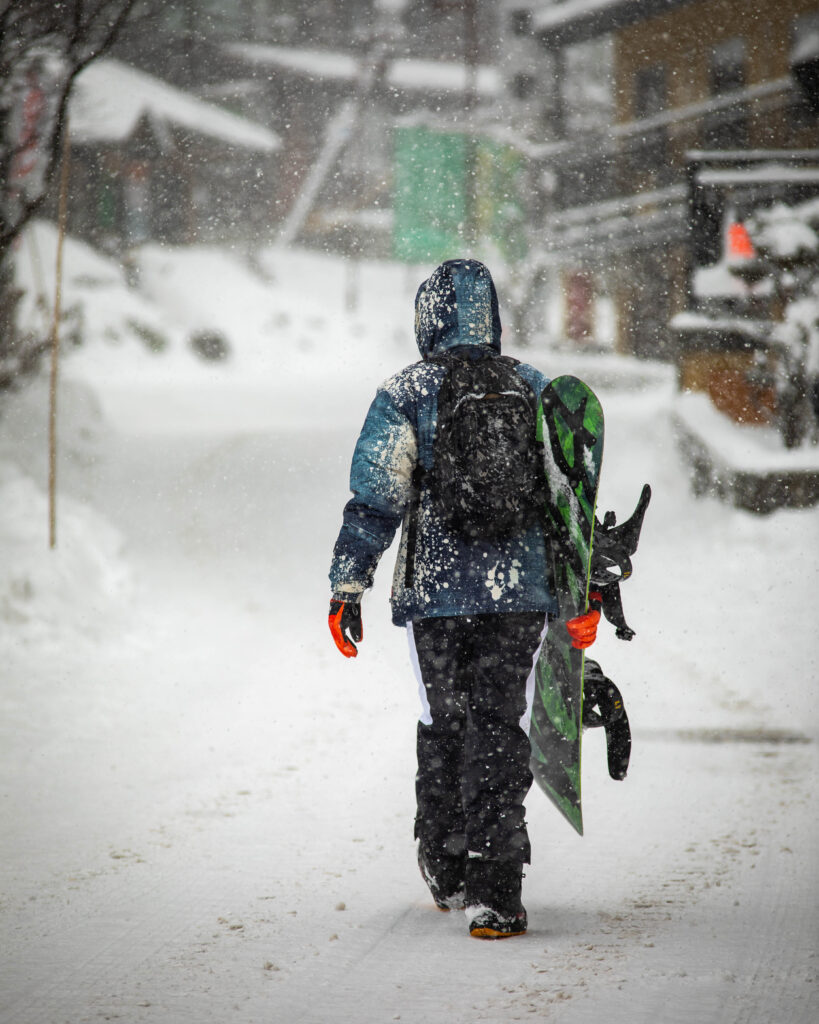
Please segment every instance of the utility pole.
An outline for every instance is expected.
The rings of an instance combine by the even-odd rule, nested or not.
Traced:
[[[354,135],[360,119],[366,112],[368,103],[382,85],[385,71],[393,46],[392,21],[386,12],[381,13],[367,52],[360,61],[357,80],[353,92],[328,122],[323,143],[294,203],[284,220],[277,242],[277,246],[288,246],[295,241],[314,205],[329,175]]]
[[[453,23],[458,12],[461,16],[460,31],[461,52],[465,74],[462,109],[464,149],[463,184],[464,217],[463,240],[470,247],[477,241],[477,141],[475,131],[475,114],[478,104],[478,79],[480,48],[478,28],[478,0],[435,0],[434,7],[443,13],[452,12]]]
[[[57,396],[60,322],[61,314],[63,267],[63,247],[66,231],[68,191],[70,167],[70,147],[68,119],[66,114],[63,124],[63,131],[58,216],[58,232],[56,254],[55,293],[51,343],[51,362],[49,392],[49,416],[48,447],[49,459],[48,492],[49,548],[54,549],[57,543],[56,486],[57,462]]]
[[[477,21],[477,0],[463,0],[463,46],[465,71],[464,118],[466,127],[464,180],[465,196],[465,242],[472,247],[477,239],[477,141],[475,133],[475,115],[478,99],[479,40]]]

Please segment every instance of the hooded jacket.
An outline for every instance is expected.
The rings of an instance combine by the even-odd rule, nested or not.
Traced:
[[[423,483],[418,497],[414,559],[409,577],[407,571],[408,530],[415,467],[419,464],[426,470],[432,468],[438,393],[447,368],[429,357],[467,346],[484,354],[487,347],[499,355],[501,327],[495,286],[486,267],[474,260],[455,260],[444,262],[418,290],[415,303],[415,336],[422,359],[394,375],[379,388],[366,418],[353,455],[350,484],[353,497],[344,508],[343,523],[335,545],[330,573],[332,593],[355,597],[371,586],[378,561],[403,523],[392,588],[392,616],[396,626],[427,617],[491,614],[528,611],[554,612],[557,606],[548,589],[545,543],[540,525],[505,540],[470,540],[453,531],[437,512]],[[538,397],[549,380],[532,367],[522,362],[515,367]]]

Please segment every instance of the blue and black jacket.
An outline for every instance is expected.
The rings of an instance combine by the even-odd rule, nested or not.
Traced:
[[[418,465],[427,471],[432,467],[437,411],[437,396],[447,368],[429,357],[466,346],[500,353],[501,326],[495,288],[488,270],[475,260],[454,260],[443,263],[419,289],[415,305],[415,336],[422,358],[387,380],[378,390],[366,418],[353,455],[350,482],[353,497],[345,506],[342,525],[334,550],[330,574],[333,594],[355,597],[371,586],[381,554],[389,547],[399,526],[403,526],[391,596],[393,621],[399,626],[422,618],[531,611],[554,612],[557,606],[548,589],[547,555],[541,527],[537,524],[522,534],[498,541],[470,540],[453,531],[438,514],[422,481],[415,501],[413,497]],[[515,367],[538,397],[549,380],[532,367],[522,362]],[[415,534],[409,572],[407,559],[410,534]]]

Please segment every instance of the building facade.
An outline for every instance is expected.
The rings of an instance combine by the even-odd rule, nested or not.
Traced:
[[[564,334],[593,342],[600,326],[594,322],[602,299],[612,312],[614,342],[619,350],[640,356],[666,358],[672,354],[671,317],[692,304],[691,283],[695,260],[690,211],[689,175],[692,160],[704,152],[743,153],[755,150],[786,152],[819,148],[819,129],[810,82],[812,70],[809,41],[819,27],[818,0],[782,0],[764,4],[756,0],[613,0],[591,4],[584,0],[507,6],[505,32],[526,56],[520,61],[524,76],[517,84],[538,111],[528,117],[541,138],[536,154],[546,182],[538,244],[550,273],[564,294]]]
[[[140,67],[270,129],[282,140],[282,155],[274,187],[271,237],[282,224],[285,231],[295,208],[302,207],[318,171],[324,168],[324,178],[296,234],[299,239],[348,252],[387,256],[394,252],[392,208],[395,186],[396,122],[408,117],[440,119],[451,129],[462,113],[495,100],[499,80],[493,65],[500,47],[498,5],[492,0],[321,0],[238,0],[234,5],[215,0],[180,0],[172,5],[150,2],[142,20],[135,20],[121,40],[118,53]],[[335,136],[346,130],[348,136],[330,168]],[[353,103],[358,111],[352,131],[347,126],[347,109]]]

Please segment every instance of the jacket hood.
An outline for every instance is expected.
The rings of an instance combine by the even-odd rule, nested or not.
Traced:
[[[418,289],[415,302],[415,333],[418,347],[423,359],[462,345],[487,345],[500,353],[501,326],[496,290],[488,269],[480,262],[468,259],[457,259],[443,262]]]

